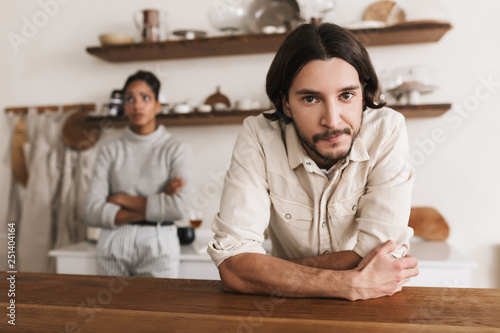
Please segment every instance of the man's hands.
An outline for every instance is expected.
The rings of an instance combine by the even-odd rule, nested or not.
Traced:
[[[359,264],[354,270],[355,274],[351,281],[351,285],[352,291],[347,298],[351,300],[375,298],[385,296],[389,296],[402,290],[402,285],[407,282],[409,278],[417,276],[419,272],[417,266],[418,262],[413,256],[407,256],[403,258],[394,258],[389,254],[397,248],[397,244],[390,240],[373,249]]]
[[[167,185],[164,191],[165,194],[169,195],[173,195],[179,192],[181,188],[185,185],[185,180],[179,177],[176,177],[170,181]]]

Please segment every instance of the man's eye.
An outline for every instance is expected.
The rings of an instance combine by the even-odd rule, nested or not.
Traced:
[[[128,97],[125,99],[126,103],[134,103],[135,101],[136,100],[132,97]]]
[[[349,92],[344,92],[346,93],[342,93],[340,96],[342,100],[350,100],[354,95],[353,93]]]
[[[306,96],[308,97],[304,97],[303,100],[307,103],[315,103],[313,102],[317,101],[316,97],[310,96]]]
[[[144,97],[143,95],[143,100],[146,101],[150,101],[151,99],[151,97],[146,95]]]

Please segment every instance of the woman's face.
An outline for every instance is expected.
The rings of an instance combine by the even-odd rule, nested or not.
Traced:
[[[154,92],[148,84],[141,80],[136,80],[129,84],[124,95],[125,111],[128,117],[130,125],[134,131],[140,134],[148,134],[152,132],[156,129],[156,122],[155,117],[161,108],[161,104],[156,100]]]

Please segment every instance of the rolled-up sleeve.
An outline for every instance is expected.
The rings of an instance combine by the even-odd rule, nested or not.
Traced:
[[[237,138],[234,148],[230,167],[225,177],[219,212],[214,219],[212,226],[214,237],[209,243],[207,252],[218,267],[227,258],[243,253],[266,253],[262,245],[264,238],[264,232],[269,223],[271,202],[269,196],[263,150],[258,138],[247,119],[244,123],[243,127]]]
[[[147,221],[172,221],[184,219],[190,209],[193,198],[193,178],[192,174],[193,162],[193,156],[191,148],[186,143],[178,143],[172,150],[172,154],[169,155],[168,165],[170,166],[169,179],[167,183],[178,176],[185,181],[185,185],[175,195],[168,195],[163,192],[149,195],[147,197],[146,211],[145,216]]]
[[[82,217],[83,222],[90,227],[114,228],[116,215],[120,209],[120,206],[106,201],[110,193],[110,186],[109,177],[111,158],[109,153],[105,148],[101,148],[98,154],[90,184],[84,200],[84,207]]]
[[[401,115],[392,131],[385,137],[374,166],[368,177],[365,194],[360,198],[357,222],[359,231],[354,251],[363,258],[375,247],[388,240],[396,242],[400,246],[391,254],[396,257],[404,257],[409,249],[409,241],[413,235],[413,229],[407,226],[411,207],[411,194],[415,176],[414,170],[409,161],[408,142],[404,119]]]

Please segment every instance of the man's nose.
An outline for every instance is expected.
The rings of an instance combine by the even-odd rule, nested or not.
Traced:
[[[325,109],[323,111],[321,121],[321,125],[326,127],[333,128],[337,127],[341,122],[342,120],[340,116],[340,109],[338,105],[336,105],[336,103],[332,101],[328,101],[325,105]]]

